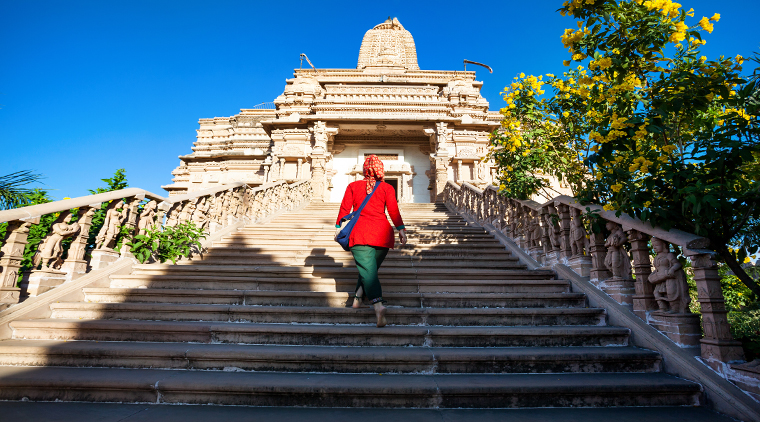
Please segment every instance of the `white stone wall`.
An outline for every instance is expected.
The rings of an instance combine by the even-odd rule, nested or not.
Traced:
[[[398,153],[399,159],[411,165],[416,173],[412,181],[412,201],[416,203],[430,203],[430,195],[428,190],[429,180],[425,172],[430,169],[430,161],[427,155],[419,151],[418,146],[400,147],[373,147],[365,145],[360,146],[347,146],[344,151],[334,156],[333,167],[337,172],[332,181],[333,186],[329,198],[329,202],[340,202],[349,183],[355,179],[349,174],[356,165],[363,163],[363,155],[364,151]]]

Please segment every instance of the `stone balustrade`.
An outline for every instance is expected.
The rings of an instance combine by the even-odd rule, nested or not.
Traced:
[[[182,195],[166,198],[138,188],[130,188],[99,194],[30,206],[0,212],[0,223],[7,222],[8,226],[0,251],[0,310],[20,301],[23,293],[29,296],[36,296],[66,282],[74,280],[91,271],[106,267],[120,258],[133,258],[127,247],[116,248],[120,238],[145,233],[155,227],[173,226],[190,221],[210,234],[237,222],[254,223],[261,221],[278,212],[292,210],[312,199],[312,188],[309,180],[289,184],[283,181],[254,188],[240,182],[223,185]],[[32,226],[39,223],[41,217],[49,214],[57,215],[49,231],[39,245],[33,261],[34,268],[24,274],[21,287],[17,287],[18,276],[22,270],[22,263],[28,235]],[[108,204],[105,208],[105,220],[97,233],[91,233],[94,215],[104,203]],[[96,245],[91,251],[87,247],[91,234],[95,235]],[[65,260],[63,244],[71,238]]]
[[[732,338],[716,263],[716,253],[709,249],[709,239],[678,230],[665,230],[627,215],[616,216],[614,211],[606,211],[599,205],[582,205],[570,196],[559,196],[543,204],[528,200],[517,200],[499,195],[495,185],[482,190],[470,184],[448,181],[443,194],[445,205],[489,229],[498,231],[510,238],[540,266],[550,268],[565,264],[581,277],[588,277],[593,284],[684,348],[701,348],[701,357],[714,366],[720,363],[744,360],[741,344]],[[678,256],[689,258],[697,288],[702,320],[689,310],[690,299],[685,273]]]

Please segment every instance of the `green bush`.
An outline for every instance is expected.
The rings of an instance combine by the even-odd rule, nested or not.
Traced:
[[[135,235],[131,241],[125,243],[130,246],[130,250],[141,263],[149,261],[152,257],[159,262],[164,263],[169,260],[176,264],[177,259],[184,257],[188,257],[191,253],[194,247],[200,250],[201,246],[200,240],[206,237],[202,228],[196,226],[193,222],[188,221],[173,227],[155,227],[143,235]]]

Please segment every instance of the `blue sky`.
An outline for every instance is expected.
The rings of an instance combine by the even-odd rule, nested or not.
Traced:
[[[82,196],[119,168],[126,168],[130,185],[165,195],[160,186],[171,182],[171,172],[179,163],[177,156],[190,153],[198,118],[230,116],[242,109],[275,99],[299,64],[299,53],[306,53],[319,68],[355,68],[363,33],[390,16],[396,16],[415,39],[421,69],[459,70],[464,58],[485,63],[495,68],[493,75],[477,68],[478,78],[484,82],[483,94],[496,110],[503,105],[498,92],[520,72],[528,74],[561,73],[566,55],[559,38],[565,28],[575,27],[573,20],[555,13],[562,1],[537,0],[530,2],[393,1],[375,2],[143,1],[117,2],[47,1],[0,1],[0,175],[27,168],[46,175],[45,186],[55,198]],[[720,54],[747,56],[760,49],[760,3],[756,0],[730,1],[683,1],[682,5],[695,8],[697,18],[720,13],[722,17],[703,50],[710,59]]]

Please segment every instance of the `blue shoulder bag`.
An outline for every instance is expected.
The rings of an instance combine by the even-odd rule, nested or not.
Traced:
[[[340,221],[341,225],[345,221],[349,222],[342,228],[337,237],[336,240],[342,247],[345,251],[349,251],[350,234],[363,209],[382,182],[382,181],[377,180],[374,188],[370,194],[366,196],[359,208],[355,211],[345,216]]]

